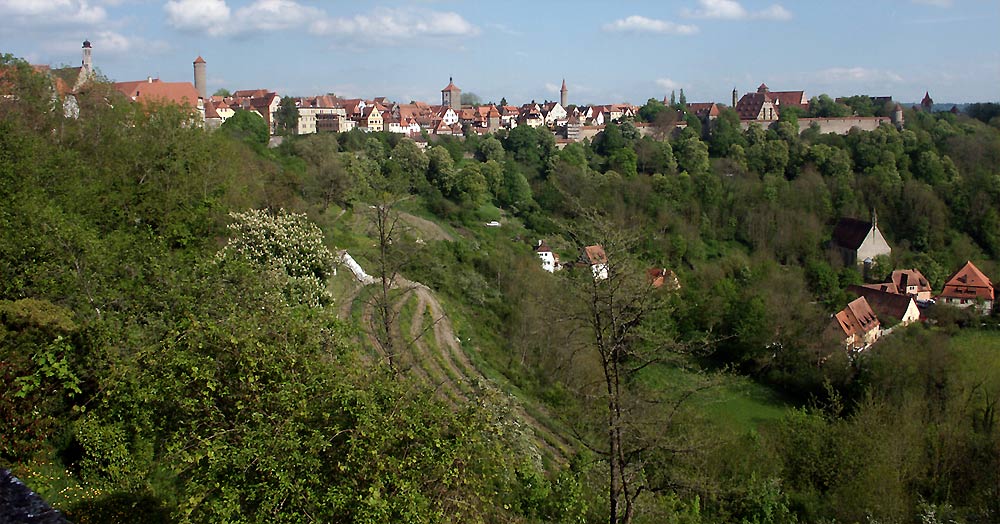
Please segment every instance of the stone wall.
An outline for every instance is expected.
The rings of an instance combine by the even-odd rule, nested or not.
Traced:
[[[853,127],[863,131],[873,131],[883,124],[894,125],[890,117],[864,117],[852,116],[850,117],[812,118],[798,118],[799,132],[807,130],[814,123],[818,125],[822,134],[834,133],[845,136]],[[777,121],[741,121],[741,127],[744,131],[749,128],[752,123],[756,122],[766,129],[777,124]]]

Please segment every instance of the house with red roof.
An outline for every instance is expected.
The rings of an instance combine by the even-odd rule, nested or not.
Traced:
[[[191,111],[198,118],[200,122],[204,122],[205,116],[205,110],[204,101],[199,97],[196,89],[191,82],[165,82],[150,77],[145,80],[113,83],[113,87],[133,102],[146,105],[167,104],[172,104]]]
[[[603,246],[599,245],[586,246],[582,251],[581,258],[581,262],[588,265],[591,269],[594,280],[607,280],[609,273],[608,260]]]
[[[842,341],[846,349],[851,352],[857,352],[865,350],[881,336],[881,325],[877,316],[863,295],[851,302],[842,310],[835,314],[830,329],[838,340]]]
[[[947,279],[941,292],[936,299],[944,304],[961,308],[976,307],[983,315],[991,314],[995,298],[994,288],[989,278],[969,260],[965,265]]]
[[[898,293],[914,297],[918,301],[925,301],[931,298],[932,294],[932,288],[927,278],[918,269],[905,269],[901,270],[894,270],[890,276],[890,280],[895,287]]]
[[[850,285],[847,291],[859,297],[864,297],[879,319],[881,325],[896,325],[905,326],[920,319],[920,311],[913,296],[889,292],[867,286]]]
[[[762,83],[755,93],[747,93],[736,103],[735,108],[741,120],[773,121],[778,120],[781,108],[793,107],[808,111],[809,103],[804,91],[786,91],[772,92],[766,84]]]

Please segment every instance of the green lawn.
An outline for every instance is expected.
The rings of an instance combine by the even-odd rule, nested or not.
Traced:
[[[747,378],[731,374],[711,376],[702,374],[673,365],[663,365],[649,368],[642,378],[651,388],[679,391],[695,388],[702,383],[711,382],[708,388],[693,395],[687,403],[722,428],[739,433],[756,429],[762,424],[780,419],[791,406],[772,390]]]

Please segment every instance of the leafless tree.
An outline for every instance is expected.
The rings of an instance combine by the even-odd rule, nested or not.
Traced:
[[[678,430],[678,423],[687,401],[700,391],[711,386],[711,380],[683,390],[656,391],[643,385],[638,376],[644,370],[682,352],[683,348],[661,329],[663,321],[669,314],[667,290],[655,287],[646,270],[633,256],[638,240],[634,234],[591,213],[586,218],[588,241],[578,234],[581,243],[602,245],[607,261],[607,279],[594,278],[595,272],[585,269],[573,275],[575,295],[571,314],[588,335],[579,341],[589,347],[599,370],[591,382],[577,385],[591,413],[600,412],[603,420],[588,427],[577,425],[576,434],[588,448],[607,461],[608,471],[609,523],[632,523],[637,508],[636,501],[643,493],[660,491],[676,487],[663,472],[652,473],[647,466],[654,460],[662,466],[665,457],[694,451],[697,447]],[[597,426],[604,428],[599,433],[592,430]]]

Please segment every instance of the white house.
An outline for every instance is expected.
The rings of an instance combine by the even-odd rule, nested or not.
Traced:
[[[563,124],[566,122],[568,115],[564,107],[558,102],[551,102],[544,105],[542,111],[544,117],[545,125],[552,126],[562,123]]]
[[[873,211],[871,222],[849,218],[842,218],[837,224],[833,232],[832,243],[840,252],[844,258],[846,264],[858,264],[873,265],[875,257],[883,255],[888,256],[891,252],[891,248],[878,228],[877,221],[877,214]]]
[[[542,240],[539,240],[537,246],[533,249],[542,263],[542,269],[548,272],[552,273],[559,268],[558,255],[553,252]]]
[[[607,256],[602,245],[592,245],[584,248],[581,258],[583,262],[589,265],[595,280],[606,280],[609,276]]]

